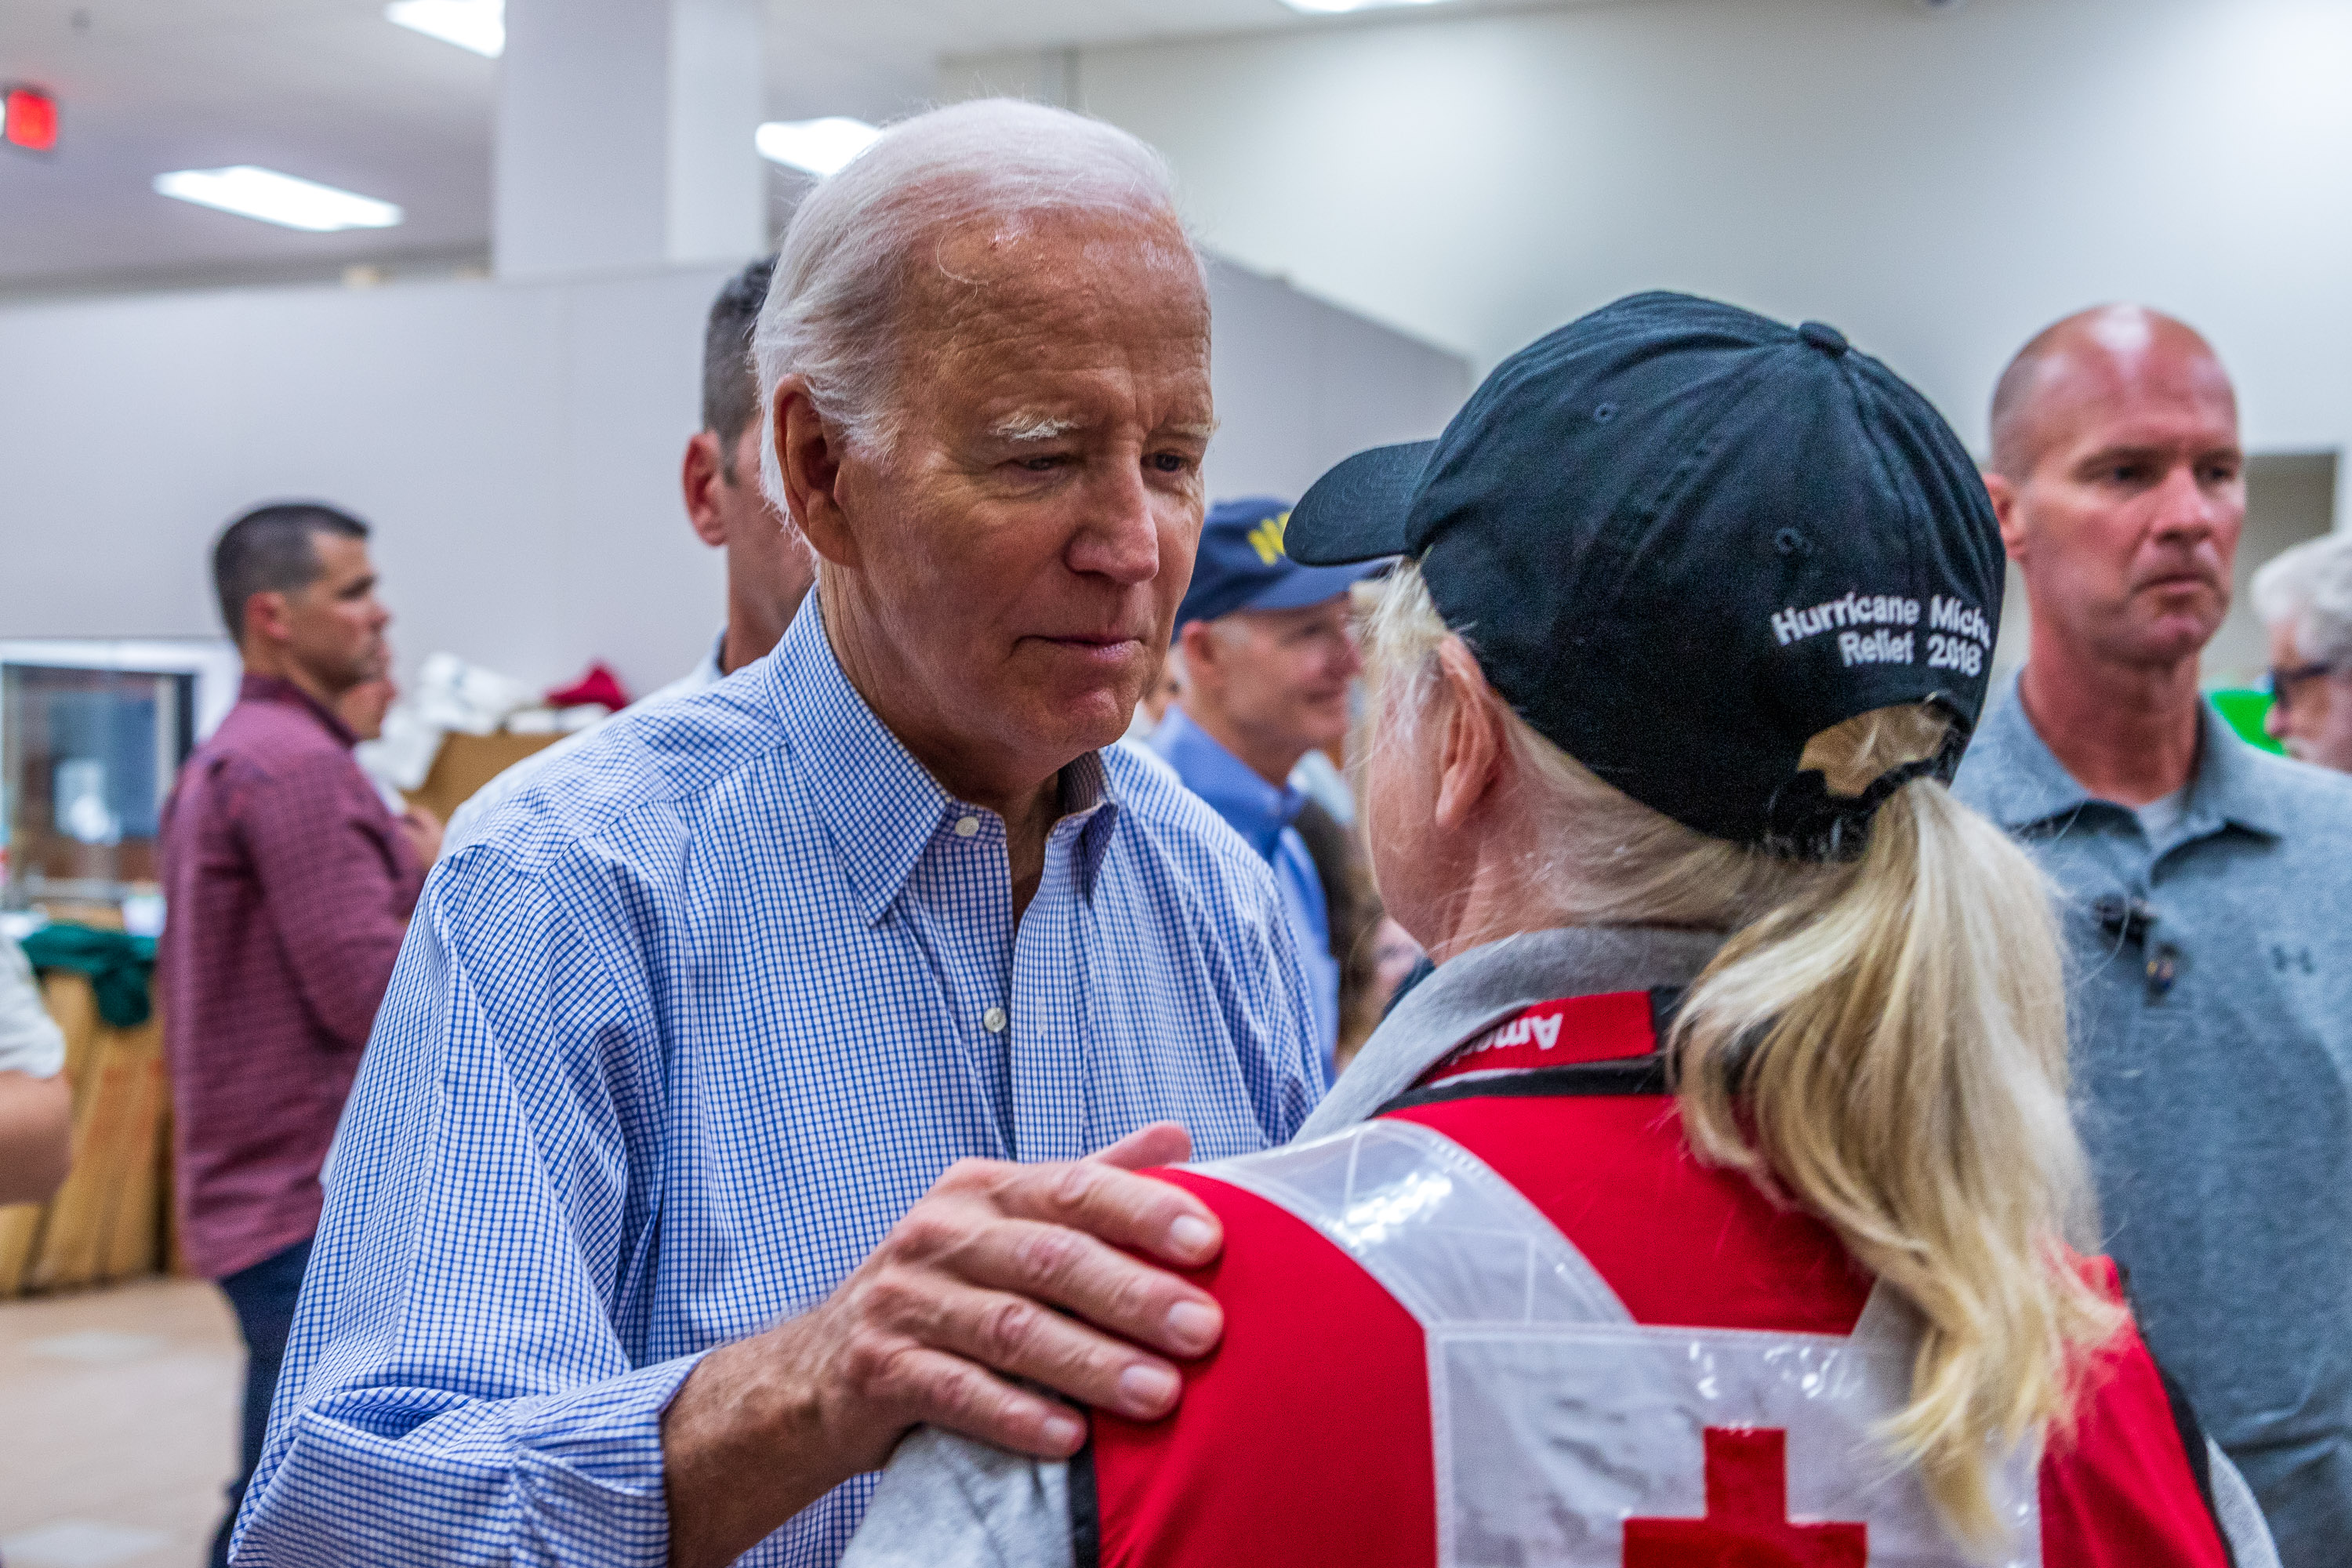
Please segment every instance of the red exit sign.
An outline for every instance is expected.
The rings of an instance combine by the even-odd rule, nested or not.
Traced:
[[[14,86],[0,91],[0,139],[11,145],[31,151],[47,153],[55,150],[58,137],[58,105],[53,96],[32,87]]]

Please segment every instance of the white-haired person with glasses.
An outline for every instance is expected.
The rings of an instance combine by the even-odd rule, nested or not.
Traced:
[[[2273,700],[2264,719],[2267,731],[2293,758],[2339,772],[2352,773],[2352,533],[2333,533],[2295,545],[2274,557],[2255,573],[2250,584],[2254,605],[2265,626],[2270,644],[2269,686]]]
[[[895,1459],[844,1568],[1205,1568],[1249,1562],[1332,1568],[2249,1568],[2275,1560],[2246,1489],[2164,1386],[2095,1239],[2089,1177],[2068,1116],[2062,953],[2044,882],[2021,850],[1946,787],[1984,704],[2002,578],[2000,539],[1973,463],[1925,398],[1820,321],[1792,329],[1721,303],[1650,293],[1574,321],[1503,363],[1439,440],[1360,453],[1318,481],[1291,514],[1286,547],[1308,565],[1404,556],[1370,595],[1364,639],[1373,729],[1363,745],[1369,843],[1388,907],[1435,960],[1288,1148],[1166,1173],[1219,1212],[1226,1246],[1196,1278],[1220,1298],[1227,1331],[1164,1420],[1097,1413],[1087,1450],[1050,1466],[924,1433]]]

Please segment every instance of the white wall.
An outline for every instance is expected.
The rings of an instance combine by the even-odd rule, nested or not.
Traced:
[[[1434,437],[1469,394],[1469,365],[1464,358],[1303,295],[1285,284],[1223,261],[1212,263],[1213,393],[1219,426],[1204,468],[1212,498],[1275,493],[1293,500],[1335,462],[1370,446]]]
[[[726,269],[709,267],[562,284],[468,281],[185,293],[0,309],[0,637],[215,635],[205,552],[226,520],[261,500],[316,496],[370,520],[404,667],[443,648],[540,685],[566,680],[600,657],[639,692],[673,679],[698,658],[723,613],[721,563],[689,533],[677,478],[684,442],[698,423],[698,364],[704,312]],[[1465,362],[1237,268],[1214,268],[1215,395],[1224,427],[1211,448],[1212,492],[1296,491],[1336,458],[1370,443],[1433,435],[1468,390]]]
[[[2065,312],[2106,298],[2145,299],[2204,328],[2238,375],[2251,445],[2283,451],[2339,447],[2352,424],[2352,6],[2342,0],[1977,0],[1933,16],[1915,0],[1651,0],[1482,16],[1433,6],[1324,29],[1079,50],[1078,104],[1137,132],[1170,155],[1204,237],[1223,253],[1384,321],[1460,349],[1483,368],[1542,331],[1627,291],[1661,286],[1713,294],[1784,317],[1830,319],[1930,392],[1976,447],[1997,369],[2029,332]],[[943,97],[1028,86],[1034,56],[949,61]]]
[[[720,562],[694,541],[680,513],[675,466],[697,419],[697,358],[702,316],[724,270],[710,268],[585,283],[432,282],[360,290],[328,288],[185,293],[0,310],[0,636],[176,636],[217,634],[207,583],[208,545],[226,519],[261,500],[315,496],[369,520],[404,666],[442,647],[540,683],[567,678],[602,656],[641,689],[683,669],[720,615]]]

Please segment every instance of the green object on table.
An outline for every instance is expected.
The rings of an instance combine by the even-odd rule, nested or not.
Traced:
[[[110,1026],[128,1028],[143,1024],[152,1014],[151,982],[156,946],[155,939],[69,922],[56,922],[41,927],[23,939],[21,945],[35,970],[63,969],[83,973],[91,981],[100,1016]]]
[[[2273,700],[2269,692],[2242,689],[2220,689],[2207,694],[2216,709],[2242,739],[2257,748],[2274,754],[2284,754],[2284,748],[2265,731],[2264,721]]]

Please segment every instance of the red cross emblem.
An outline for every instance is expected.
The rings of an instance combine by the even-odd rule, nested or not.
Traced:
[[[1623,1568],[1866,1568],[1867,1526],[1857,1522],[1792,1523],[1787,1519],[1786,1432],[1780,1428],[1710,1427],[1704,1430],[1706,1514],[1701,1519],[1633,1518],[1624,1522]]]

